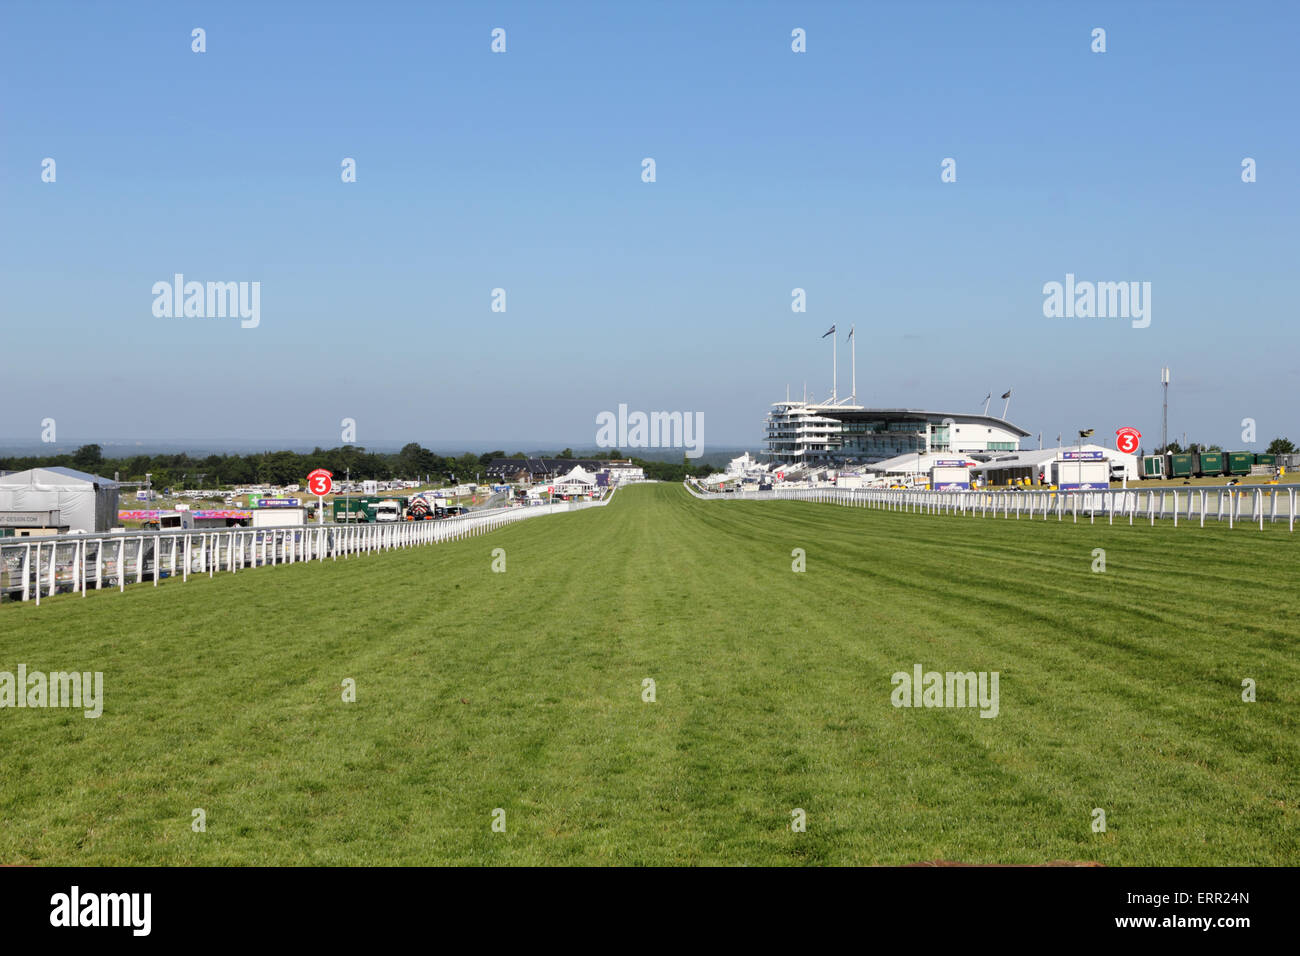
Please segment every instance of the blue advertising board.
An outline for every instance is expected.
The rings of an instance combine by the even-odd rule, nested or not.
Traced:
[[[294,507],[301,507],[301,499],[297,498],[258,498],[254,507],[263,508]]]
[[[1106,457],[1103,451],[1067,451],[1062,454],[1062,458],[1068,460],[1102,460]]]
[[[941,491],[958,490],[970,490],[971,484],[968,482],[943,482],[937,485],[933,490]]]

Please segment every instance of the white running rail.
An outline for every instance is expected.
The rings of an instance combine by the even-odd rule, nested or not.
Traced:
[[[1294,530],[1300,485],[1192,486],[1179,489],[1115,489],[1103,491],[997,490],[939,491],[900,489],[851,489],[823,488],[730,492],[708,492],[687,481],[686,489],[700,500],[803,500],[910,513],[1051,520],[1078,522],[1081,516],[1093,523],[1100,517],[1112,525],[1117,518],[1131,525],[1138,521],[1172,520],[1175,526],[1182,522],[1204,527],[1207,518],[1217,523],[1226,522],[1229,528],[1287,522],[1289,532]]]
[[[599,502],[560,502],[537,506],[490,509],[446,519],[366,524],[330,524],[275,528],[202,529],[65,535],[38,538],[0,539],[0,597],[24,601],[66,593],[115,588],[150,580],[156,587],[161,579],[237,572],[260,567],[339,559],[481,535],[519,520],[604,506],[614,498],[614,491]]]

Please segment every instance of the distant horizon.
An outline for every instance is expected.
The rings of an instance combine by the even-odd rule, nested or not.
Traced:
[[[98,445],[107,457],[121,457],[110,453],[116,450],[132,452],[136,454],[243,454],[273,451],[310,452],[317,447],[326,450],[348,447],[362,448],[368,451],[398,451],[412,441],[435,453],[442,454],[450,452],[483,454],[489,451],[501,450],[508,456],[521,452],[531,455],[550,454],[568,449],[580,457],[611,457],[616,450],[622,458],[633,457],[649,459],[666,456],[676,459],[681,457],[681,449],[665,448],[603,448],[572,442],[540,442],[533,440],[514,442],[471,440],[460,441],[450,440],[426,443],[417,439],[377,441],[371,444],[360,442],[322,442],[307,440],[279,439],[172,440],[164,439],[69,439],[48,443],[0,437],[0,457],[37,457],[69,454],[86,445]],[[705,449],[703,457],[762,450],[758,445],[720,445]]]
[[[105,449],[139,449],[136,453],[244,454],[268,451],[309,452],[315,448],[329,449],[353,446],[375,451],[399,450],[412,441],[436,453],[483,453],[499,449],[510,455],[520,452],[535,454],[541,449],[600,451],[592,439],[458,439],[382,438],[367,442],[358,440],[346,442],[339,439],[234,437],[206,438],[73,437],[49,442],[9,435],[0,437],[0,457],[38,457],[44,454],[68,454],[85,445],[96,444]],[[1300,442],[1300,428],[1291,430],[1298,434],[1295,438],[1284,429],[1275,432],[1258,429],[1254,441],[1243,441],[1235,434],[1228,438],[1170,426],[1169,441],[1184,446],[1192,443],[1260,451],[1278,437]],[[727,453],[765,453],[767,443],[760,437],[752,441],[705,442],[702,458]],[[682,448],[628,448],[617,449],[625,457],[681,456]],[[1078,430],[1062,428],[1055,432],[1041,430],[1042,447],[1055,447],[1057,433],[1065,446]],[[1092,442],[1114,448],[1115,436],[1113,428],[1098,427],[1089,421],[1082,424],[1096,429]],[[1159,429],[1142,429],[1142,448],[1153,449],[1159,445]],[[1022,450],[1039,447],[1039,432],[1033,432],[1020,442]],[[1000,418],[996,408],[990,408],[991,417]],[[1006,420],[1015,424],[1014,415]],[[982,414],[978,409],[968,414]]]

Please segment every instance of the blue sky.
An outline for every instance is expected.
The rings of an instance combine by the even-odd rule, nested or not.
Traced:
[[[1300,441],[1295,394],[1300,137],[1295,120],[1297,4],[869,3],[311,3],[9,3],[0,12],[0,439],[35,440],[43,417],[57,420],[61,439],[279,439],[338,444],[341,418],[356,419],[358,444],[393,441],[591,444],[602,409],[702,411],[707,445],[758,445],[768,404],[804,387],[821,399],[831,388],[829,325],[839,326],[842,394],[849,374],[844,333],[857,324],[859,400],[871,405],[976,412],[986,394],[1015,389],[1009,418],[1034,433],[1134,425],[1158,439],[1161,364],[1172,366],[1170,435],[1240,447],[1241,419],[1256,418],[1261,444],[1282,433]],[[261,325],[250,330],[231,319],[155,318],[151,285],[177,272],[197,281],[261,281]],[[1152,282],[1151,327],[1113,319],[1045,319],[1042,286],[1072,273],[1084,280]],[[342,158],[357,159],[357,183],[340,182]],[[490,52],[492,28],[507,30],[507,53]],[[957,183],[940,183],[943,158],[957,160]],[[1106,29],[1107,53],[1090,52],[1092,28]],[[807,53],[790,51],[792,28],[807,30]],[[807,290],[807,313],[790,311],[792,288]],[[1258,182],[1241,182],[1242,158],[1257,160]],[[641,158],[656,159],[657,182],[641,182]],[[191,52],[192,28],[206,29],[207,53]],[[41,182],[42,158],[56,159],[57,182]],[[489,311],[495,287],[506,289],[507,312]]]

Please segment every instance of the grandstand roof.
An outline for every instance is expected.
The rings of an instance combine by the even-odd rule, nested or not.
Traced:
[[[1020,437],[1028,437],[1031,433],[1008,421],[991,415],[949,412],[902,408],[876,408],[810,406],[808,410],[822,416],[845,422],[869,422],[883,419],[914,420],[918,422],[940,422],[948,417],[958,423],[980,423],[1001,428]]]

